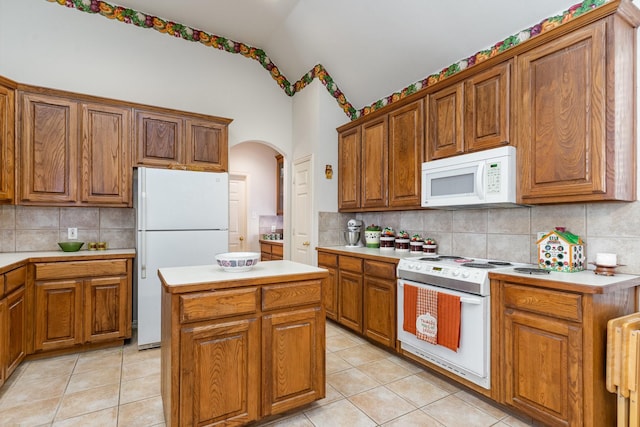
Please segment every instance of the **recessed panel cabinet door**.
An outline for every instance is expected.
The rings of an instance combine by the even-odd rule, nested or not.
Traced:
[[[83,284],[82,280],[63,280],[59,281],[51,281],[35,282],[35,299],[36,303],[35,310],[37,314],[35,322],[35,350],[49,350],[65,348],[82,343],[82,318]]]
[[[320,306],[299,311],[280,313],[263,316],[262,348],[266,350],[263,353],[263,384],[271,385],[263,389],[262,416],[281,413],[324,397],[325,390],[324,373],[324,328],[325,324]]]
[[[361,137],[362,153],[362,165],[361,169],[362,173],[362,208],[377,207],[386,207],[388,203],[388,122],[387,115],[379,119],[362,125]]]
[[[343,132],[339,135],[338,146],[338,203],[339,209],[350,209],[359,208],[361,204],[361,181],[360,177],[361,165],[361,133],[360,126]]]
[[[6,372],[8,378],[26,356],[26,314],[27,310],[25,300],[25,288],[22,286],[7,297],[7,313],[8,327],[7,332],[8,350],[6,362],[7,367]]]
[[[181,426],[215,426],[242,425],[259,418],[260,364],[260,322],[255,318],[218,323],[204,324],[182,327],[180,334],[180,389],[179,418]]]
[[[2,167],[0,170],[0,202],[12,202],[14,198],[14,152],[15,148],[14,127],[15,123],[14,90],[0,85],[0,164]]]
[[[353,273],[345,271],[340,271],[339,276],[338,311],[338,321],[343,325],[359,333],[362,333],[363,327],[362,319],[363,313],[363,277],[361,273]]]
[[[463,101],[464,91],[464,87],[462,82],[435,92],[429,96],[428,119],[427,117],[428,129],[426,146],[428,150],[428,160],[436,159],[456,155],[464,152],[464,105]]]
[[[222,124],[218,124],[205,121],[191,120],[186,120],[186,164],[194,165],[207,171],[220,172],[226,171],[228,167],[228,149],[227,126]]]
[[[143,111],[135,111],[136,139],[136,151],[137,155],[136,160],[136,165],[158,166],[165,167],[171,164],[178,163],[184,163],[184,122],[182,118],[165,114]]]
[[[78,103],[68,99],[24,93],[22,97],[22,107],[20,175],[20,200],[30,202],[75,202],[77,198],[78,172],[77,152],[78,146]]]
[[[389,114],[389,163],[388,167],[389,177],[389,206],[398,206],[419,208],[421,203],[420,197],[421,183],[421,168],[423,157],[424,136],[423,115],[423,101],[420,100]]]
[[[129,325],[127,313],[128,307],[128,280],[126,276],[117,276],[88,279],[85,282],[84,308],[85,328],[85,341],[94,342],[117,339],[126,337]]]
[[[555,196],[559,202],[565,196],[588,195],[606,192],[607,145],[605,140],[607,131],[605,121],[607,96],[606,79],[606,65],[607,57],[605,45],[606,22],[599,22],[574,32],[562,38],[529,51],[518,57],[518,131],[518,162],[522,165],[521,186],[523,201]]]
[[[127,108],[113,107],[95,104],[83,104],[82,109],[82,141],[81,164],[81,198],[82,202],[111,204],[127,206],[130,202],[132,185],[130,153],[131,149],[131,110]]]

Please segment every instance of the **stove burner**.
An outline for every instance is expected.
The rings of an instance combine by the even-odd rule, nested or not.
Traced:
[[[489,264],[496,266],[508,266],[512,265],[512,263],[503,261],[488,261],[488,265]]]
[[[460,256],[446,255],[438,255],[438,258],[441,259],[453,259],[453,260],[457,259],[461,259],[464,258]]]
[[[463,267],[478,268],[488,269],[495,268],[495,265],[491,265],[490,263],[474,263],[470,262],[468,263],[463,263],[462,265]]]
[[[530,274],[536,274],[541,275],[550,273],[549,270],[546,270],[538,268],[521,267],[518,267],[514,268],[514,271],[521,273]]]

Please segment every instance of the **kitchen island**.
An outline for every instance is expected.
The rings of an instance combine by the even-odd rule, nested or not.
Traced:
[[[159,269],[158,274],[163,285],[162,304],[161,389],[167,426],[217,425],[241,425],[288,411],[325,397],[325,313],[322,304],[323,283],[329,275],[325,269],[284,260],[258,263],[251,271],[234,273],[224,272],[220,267],[211,265]]]

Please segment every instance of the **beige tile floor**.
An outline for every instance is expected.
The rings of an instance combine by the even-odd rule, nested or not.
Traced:
[[[530,425],[481,400],[473,394],[435,376],[417,366],[378,348],[328,321],[327,326],[327,375],[326,398],[266,424],[272,427],[358,427],[362,426],[425,427],[482,427],[486,426],[507,427],[521,427]],[[87,426],[124,427],[164,426],[159,380],[160,364],[159,349],[139,351],[133,342],[122,347],[24,362],[0,390],[0,426]]]

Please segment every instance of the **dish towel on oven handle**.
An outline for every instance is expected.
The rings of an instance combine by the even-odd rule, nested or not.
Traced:
[[[418,294],[418,288],[407,284],[405,284],[403,288],[404,289],[403,298],[403,330],[412,334],[416,335],[417,302]]]
[[[419,288],[417,297],[416,322],[416,337],[427,342],[435,345],[437,344],[438,324],[438,292],[434,290],[422,288]]]
[[[461,309],[461,302],[459,296],[443,293],[439,293],[437,303],[438,320],[437,344],[448,348],[455,352],[459,349],[460,337]]]

